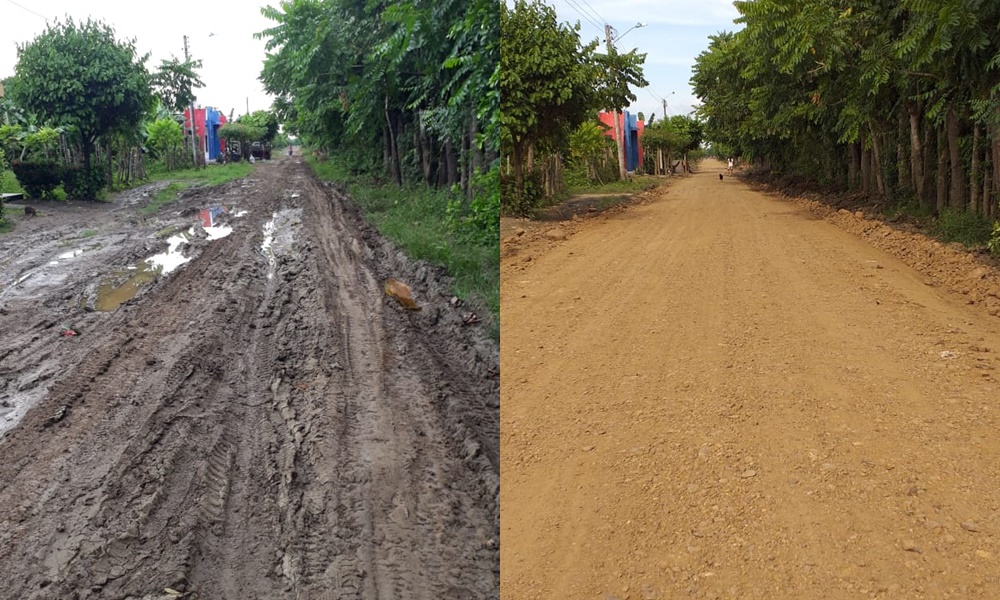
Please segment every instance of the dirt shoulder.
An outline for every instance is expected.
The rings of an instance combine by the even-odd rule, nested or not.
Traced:
[[[162,598],[168,587],[194,598],[499,597],[499,388],[497,344],[475,326],[465,326],[440,270],[410,261],[368,227],[341,192],[318,184],[302,160],[284,158],[259,165],[252,176],[220,187],[187,189],[179,202],[145,218],[140,211],[151,191],[138,189],[107,204],[38,204],[40,217],[20,219],[16,231],[0,238],[0,399],[7,408],[0,483],[0,598]],[[422,311],[409,313],[383,293],[389,277],[408,282]],[[149,258],[173,247],[184,261],[174,272],[140,276]],[[124,295],[117,309],[98,310],[107,290]]]
[[[539,209],[534,218],[502,217],[500,222],[501,254],[508,266],[512,263],[511,258],[517,256],[520,262],[530,262],[535,256],[545,252],[566,239],[581,227],[595,220],[606,220],[632,207],[645,204],[655,199],[660,191],[673,181],[664,180],[657,188],[631,193],[583,194],[573,196],[555,205]]]
[[[988,598],[999,596],[1000,518],[993,493],[1000,483],[997,403],[1000,329],[987,298],[970,306],[962,281],[992,287],[998,273],[937,242],[894,237],[902,233],[864,218],[765,195],[732,178],[718,179],[725,166],[718,163],[662,192],[654,201],[585,226],[527,263],[505,256],[501,269],[502,586],[504,598]]]

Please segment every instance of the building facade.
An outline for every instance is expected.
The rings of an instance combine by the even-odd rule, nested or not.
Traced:
[[[195,133],[198,137],[206,162],[215,160],[226,151],[225,141],[219,137],[219,130],[227,121],[225,115],[211,107],[194,108],[195,120]],[[185,135],[190,135],[191,129],[190,109],[186,109],[184,113],[184,123]]]
[[[619,125],[624,133],[624,140],[626,163],[626,170],[635,172],[642,162],[643,152],[640,141],[644,128],[644,122],[626,110],[619,117]],[[613,113],[601,111],[598,115],[599,120],[608,127],[604,134],[614,140],[614,117]]]

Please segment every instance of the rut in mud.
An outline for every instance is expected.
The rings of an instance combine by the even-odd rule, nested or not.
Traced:
[[[499,385],[497,345],[476,328],[463,326],[440,272],[410,262],[365,225],[339,190],[318,185],[301,160],[283,160],[259,165],[249,180],[188,195],[170,215],[168,225],[183,228],[208,201],[223,198],[230,208],[232,233],[221,239],[192,241],[189,262],[149,285],[114,312],[86,311],[94,280],[163,246],[149,235],[163,229],[164,217],[146,219],[125,203],[97,217],[98,208],[76,208],[94,219],[95,237],[118,249],[105,257],[81,255],[84,266],[61,274],[44,251],[33,252],[75,227],[51,208],[51,228],[41,218],[24,226],[25,241],[4,240],[20,258],[2,263],[0,297],[0,396],[25,415],[0,443],[0,598],[161,598],[166,588],[190,593],[189,598],[495,598],[499,596]],[[407,312],[385,297],[381,286],[389,276],[410,282],[423,311]],[[74,338],[57,335],[66,325],[82,333]]]

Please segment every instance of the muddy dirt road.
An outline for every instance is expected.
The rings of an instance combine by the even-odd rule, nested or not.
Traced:
[[[492,598],[499,597],[499,350],[482,326],[465,326],[438,271],[409,261],[367,227],[338,190],[317,184],[301,160],[284,158],[258,166],[251,177],[219,187],[187,191],[179,202],[144,217],[151,189],[134,190],[109,204],[47,204],[0,241],[0,393],[6,430],[0,450],[0,599],[170,598],[168,587],[193,599]],[[406,312],[382,292],[388,276],[409,282],[423,311]],[[149,256],[176,270],[150,274]]]
[[[699,174],[676,181],[653,201],[604,220],[588,220],[561,243],[528,261],[522,253],[505,252],[502,263],[501,596],[508,600],[566,598],[613,599],[1000,598],[1000,406],[1000,320],[887,253],[793,203],[754,192],[734,178],[718,179],[725,165],[706,163]],[[978,269],[970,277],[997,282],[996,273]]]

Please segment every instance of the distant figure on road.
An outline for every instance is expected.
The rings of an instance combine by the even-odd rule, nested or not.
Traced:
[[[290,158],[293,154],[293,147],[291,146],[289,146],[287,152],[287,154]]]
[[[734,164],[734,160],[731,156],[728,160],[728,165],[727,170],[730,175],[733,173]]]

